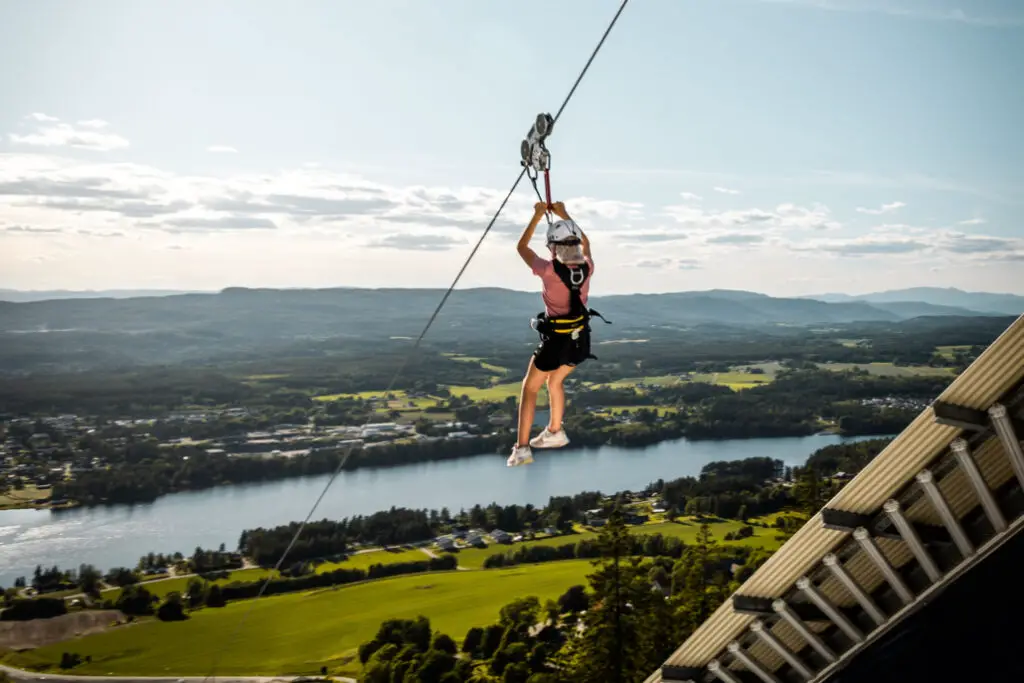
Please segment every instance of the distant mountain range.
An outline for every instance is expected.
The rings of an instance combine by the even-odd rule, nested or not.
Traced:
[[[969,292],[954,288],[919,287],[858,295],[834,293],[806,296],[801,298],[836,303],[863,302],[873,304],[893,304],[906,305],[906,310],[914,310],[909,304],[926,304],[937,307],[946,307],[962,311],[969,310],[984,314],[1019,315],[1024,312],[1024,296],[1008,294],[977,292]],[[962,313],[949,313],[956,316]]]
[[[0,332],[70,331],[112,333],[182,332],[249,337],[295,338],[368,337],[417,334],[444,292],[439,289],[263,289],[229,288],[217,293],[162,293],[137,296],[79,298],[21,302],[0,302]],[[1018,315],[1024,312],[1024,296],[921,289],[853,297],[827,294],[823,297],[843,300],[825,301],[818,298],[780,298],[747,291],[715,290],[655,294],[612,295],[592,298],[591,305],[618,323],[617,330],[661,328],[702,324],[747,325],[807,325],[877,321],[893,322],[926,316],[959,316]],[[495,288],[455,290],[442,311],[435,329],[447,327],[464,335],[467,328],[507,327],[511,321],[525,322],[542,308],[539,294]],[[930,297],[931,301],[907,300],[912,293]],[[965,300],[972,306],[947,303],[951,300]]]
[[[417,338],[445,291],[438,289],[263,289],[229,288],[219,292],[193,293],[157,292],[70,292],[71,297],[19,302],[0,301],[0,373],[141,363],[172,363],[230,357],[256,359],[292,353],[321,353],[325,347],[395,344],[388,340]],[[1024,312],[1024,296],[967,293],[972,307],[949,304],[933,297],[933,301],[907,301],[902,293],[882,293],[892,301],[865,301],[863,296],[825,302],[814,298],[780,298],[747,291],[710,290],[659,294],[639,294],[592,297],[590,304],[614,324],[595,323],[596,333],[606,341],[615,339],[688,340],[749,336],[754,330],[787,336],[809,328],[848,326],[897,326],[905,329],[938,325],[978,326],[978,317],[1016,316]],[[428,344],[467,345],[478,348],[537,343],[528,321],[543,308],[539,293],[493,288],[455,290],[430,329]]]
[[[152,296],[167,296],[190,293],[197,293],[201,290],[172,290],[144,289],[140,290],[128,289],[98,290],[17,290],[0,288],[0,301],[17,302],[28,302],[58,299],[111,298],[128,298]]]

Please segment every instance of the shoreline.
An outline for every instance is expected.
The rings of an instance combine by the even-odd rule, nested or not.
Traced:
[[[189,488],[165,492],[151,499],[126,502],[105,502],[87,503],[71,500],[55,505],[46,500],[37,499],[20,504],[0,506],[0,513],[19,510],[48,510],[56,512],[82,508],[86,509],[128,507],[139,505],[150,505],[165,497],[182,494],[207,492],[219,489],[258,485],[332,474],[328,471],[320,473],[309,473],[248,481],[218,484],[201,488]],[[749,436],[702,438],[692,438],[685,436],[675,436],[648,443],[626,444],[616,444],[617,447],[631,450],[642,449],[676,441],[704,442],[741,441],[760,439],[779,439],[824,436],[836,436],[843,439],[864,439],[893,438],[892,434],[860,434],[844,435],[834,429],[825,429],[808,435],[790,436]],[[355,468],[343,468],[341,472],[353,472],[359,470],[387,470],[409,468],[434,463],[497,456],[501,451],[490,453],[475,453],[460,455],[449,458],[438,458],[391,464],[365,464]],[[583,451],[602,448],[605,444],[593,445],[571,444],[560,450],[571,451]]]

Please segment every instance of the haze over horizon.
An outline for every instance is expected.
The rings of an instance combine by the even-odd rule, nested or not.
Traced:
[[[264,0],[143,4],[109,0],[82,5],[40,0],[32,3],[0,2],[0,59],[19,66],[0,75],[0,288],[31,290],[165,289],[214,291],[227,287],[448,287],[518,173],[518,144],[538,111],[555,112],[620,1],[498,4],[451,0],[444,8],[406,0],[371,3],[308,2],[293,7]],[[1010,0],[975,0],[966,9],[949,0],[651,0],[629,3],[551,137],[553,190],[592,238],[597,266],[594,295],[729,288],[782,296],[870,292],[924,286],[1024,295],[1024,98],[1014,66],[1024,63],[1024,5]],[[464,275],[459,287],[539,288],[513,247],[537,200],[524,179]]]

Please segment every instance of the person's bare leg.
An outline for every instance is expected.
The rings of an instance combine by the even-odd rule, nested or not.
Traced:
[[[564,379],[576,368],[573,366],[562,366],[548,374],[547,381],[549,400],[549,410],[550,414],[548,428],[549,433],[556,433],[562,429],[562,421],[564,417],[565,409]]]
[[[522,446],[529,445],[531,427],[534,419],[538,392],[543,385],[549,373],[537,369],[532,356],[522,384],[518,415],[518,426],[517,445]]]

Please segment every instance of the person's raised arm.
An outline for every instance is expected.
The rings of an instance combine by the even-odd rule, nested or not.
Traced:
[[[524,230],[517,244],[517,251],[525,263],[532,268],[537,255],[529,246],[535,230],[539,222],[546,212],[547,208],[546,204],[542,202],[538,202],[535,206],[535,213],[530,222]]]
[[[584,255],[587,259],[593,261],[589,239],[585,234],[581,227],[577,224],[577,228],[580,230],[581,239]],[[552,212],[554,213],[560,218],[564,220],[572,220],[565,208],[564,203],[560,202],[557,202],[552,205]]]

